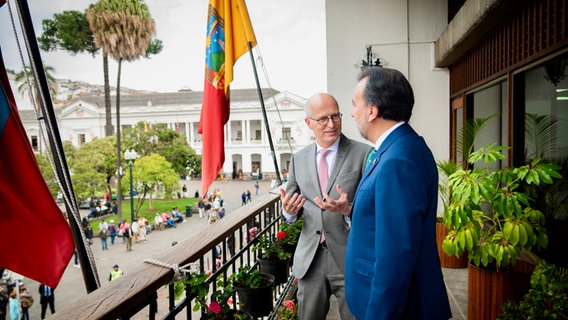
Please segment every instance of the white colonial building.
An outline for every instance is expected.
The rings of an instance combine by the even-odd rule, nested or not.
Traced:
[[[264,179],[274,178],[275,167],[269,144],[269,139],[256,88],[231,90],[231,112],[229,121],[225,126],[225,161],[222,172],[227,178],[232,177],[234,173],[241,173],[245,179],[262,173]],[[151,124],[164,124],[180,133],[197,153],[202,154],[201,135],[197,133],[204,92],[186,91],[170,93],[155,93],[128,95],[121,96],[120,119],[122,129],[131,127],[140,122]],[[263,96],[269,124],[270,134],[274,147],[279,170],[288,170],[292,153],[311,143],[314,139],[311,131],[304,123],[305,114],[304,107],[306,99],[288,92],[282,92],[272,89],[263,89]],[[104,96],[89,96],[76,99],[66,107],[57,110],[57,117],[60,134],[63,141],[69,141],[77,147],[96,138],[104,137],[105,115]],[[39,125],[34,110],[23,109],[20,114],[34,150],[41,152],[45,149],[39,130]],[[115,97],[112,96],[112,123],[116,125]]]

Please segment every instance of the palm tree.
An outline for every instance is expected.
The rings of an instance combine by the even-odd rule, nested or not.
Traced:
[[[33,74],[30,66],[24,66],[23,70],[16,74],[15,80],[18,86],[18,91],[23,97],[26,93],[30,92],[30,85],[31,85],[36,96],[37,96],[37,91],[35,88],[35,82]],[[56,80],[51,73],[55,70],[53,67],[44,64],[44,72],[46,76],[51,95],[53,96],[55,93],[56,84]]]
[[[69,10],[54,14],[53,19],[43,19],[42,24],[44,33],[37,38],[40,48],[45,51],[49,51],[64,50],[73,55],[84,52],[90,53],[93,57],[100,49],[95,45],[93,33],[90,29],[85,13],[73,10]],[[108,54],[103,54],[104,89],[106,122],[105,127],[105,136],[109,136],[113,134],[112,125],[111,111],[110,88],[108,76]]]
[[[147,56],[147,49],[151,43],[152,37],[155,32],[155,25],[147,7],[143,0],[99,0],[98,2],[90,6],[86,14],[90,27],[94,34],[94,40],[96,45],[102,49],[104,55],[109,55],[118,62],[116,102],[116,115],[117,123],[116,127],[117,141],[117,166],[120,175],[121,159],[120,92],[121,65],[123,60],[130,61],[138,60],[138,58]],[[121,188],[120,177],[117,180],[117,200],[119,221],[122,217]],[[107,73],[104,77],[108,77]]]

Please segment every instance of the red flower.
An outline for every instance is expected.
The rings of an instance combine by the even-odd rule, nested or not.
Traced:
[[[283,305],[287,307],[289,310],[294,311],[295,307],[295,305],[293,301],[291,300],[285,300],[283,303]]]
[[[215,302],[211,302],[208,309],[208,312],[213,312],[215,314],[219,314],[222,310],[222,309],[221,305],[217,302],[213,301]]]
[[[285,238],[286,237],[286,233],[284,231],[280,231],[276,234],[276,238],[280,240]]]

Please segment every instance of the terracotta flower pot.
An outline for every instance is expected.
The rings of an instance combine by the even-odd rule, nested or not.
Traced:
[[[491,320],[496,319],[498,315],[502,313],[501,305],[505,302],[511,300],[516,302],[520,301],[530,288],[530,277],[535,266],[525,261],[518,260],[516,265],[508,269],[503,269],[498,272],[490,268],[476,267],[470,264],[468,267],[468,320]]]

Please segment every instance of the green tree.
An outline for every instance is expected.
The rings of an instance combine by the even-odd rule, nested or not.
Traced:
[[[18,92],[23,96],[30,91],[30,84],[34,90],[36,98],[38,95],[35,89],[35,83],[33,73],[30,66],[24,66],[23,70],[16,74],[15,78],[18,88]],[[44,73],[45,73],[51,96],[56,92],[55,88],[57,87],[56,80],[51,73],[54,71],[54,68],[50,66],[44,65]]]
[[[142,157],[133,164],[133,178],[135,187],[140,191],[138,195],[138,201],[136,207],[136,216],[138,216],[138,211],[142,205],[147,195],[149,200],[149,209],[153,211],[153,205],[152,201],[155,193],[159,197],[167,198],[171,199],[174,191],[179,189],[179,177],[173,169],[171,164],[161,155],[153,153],[147,156]],[[123,178],[126,186],[129,178],[126,174]]]
[[[56,179],[52,168],[46,156],[38,153],[35,154],[41,173],[43,177],[47,184],[52,195],[56,197],[60,190],[59,186]]]
[[[114,135],[99,139],[95,139],[82,145],[76,152],[72,167],[73,173],[72,178],[75,190],[78,196],[88,191],[99,192],[111,192],[111,179],[116,175],[116,163],[115,140]],[[92,182],[79,181],[81,179],[92,180]],[[89,186],[86,190],[81,188],[81,186]],[[94,196],[97,194],[91,193],[86,196]],[[101,183],[105,188],[100,188]]]
[[[148,56],[147,50],[151,43],[152,37],[155,32],[155,25],[147,7],[143,0],[101,0],[90,6],[87,10],[86,14],[90,27],[93,32],[95,44],[102,49],[103,53],[111,56],[118,62],[118,66],[116,90],[116,117],[117,167],[121,168],[121,153],[120,96],[121,65],[123,60],[132,61]],[[119,213],[122,209],[121,198],[119,196],[117,203]],[[117,188],[121,191],[121,182],[119,179]]]
[[[179,175],[183,175],[187,173],[187,166],[196,172],[201,172],[201,158],[187,143],[184,137],[183,137],[174,130],[168,128],[163,124],[145,124],[141,121],[137,125],[124,131],[124,143],[125,149],[135,149],[139,155],[144,156],[153,153],[157,153],[165,157],[172,165],[175,172]]]
[[[91,30],[85,14],[79,11],[65,11],[59,14],[54,14],[53,19],[43,19],[42,24],[44,33],[38,37],[39,46],[42,50],[47,51],[65,50],[72,55],[79,53],[87,52],[93,56],[98,52],[99,48],[95,45],[93,32]],[[112,122],[110,92],[110,86],[108,74],[108,55],[103,52],[103,67],[104,81],[105,103],[105,135],[108,136],[112,135]]]
[[[42,22],[43,34],[38,37],[38,42],[41,49],[47,51],[65,50],[74,55],[78,53],[87,52],[94,57],[99,49],[94,45],[93,34],[90,29],[85,13],[79,11],[71,10],[54,14],[52,19],[44,19]]]
[[[46,19],[42,20],[43,32],[38,38],[39,45],[41,49],[48,52],[50,51],[63,50],[68,52],[72,55],[85,52],[90,54],[94,57],[99,50],[94,41],[94,35],[87,20],[86,13],[73,10],[54,14],[53,19]],[[104,81],[105,103],[105,135],[109,136],[113,134],[109,77],[108,60],[108,54],[103,51],[103,69]],[[152,39],[146,51],[146,59],[149,55],[161,52],[163,45],[159,39]]]

